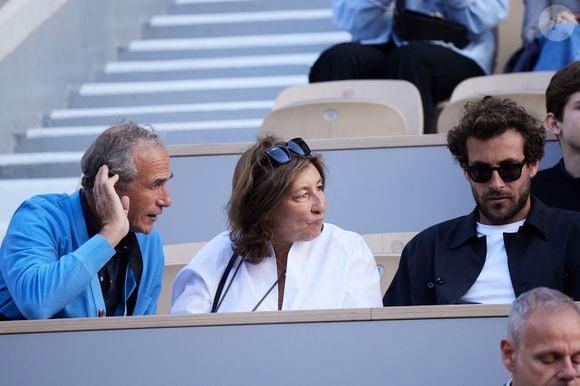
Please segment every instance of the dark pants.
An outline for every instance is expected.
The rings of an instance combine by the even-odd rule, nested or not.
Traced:
[[[363,79],[400,79],[409,81],[417,87],[422,99],[424,111],[424,133],[435,133],[435,119],[437,103],[448,99],[456,85],[466,78],[483,75],[483,70],[472,60],[445,47],[427,43],[415,42],[405,46],[397,47],[391,43],[376,45],[364,45],[356,43],[344,43],[333,46],[323,52],[311,68],[309,78],[311,83],[336,80]]]

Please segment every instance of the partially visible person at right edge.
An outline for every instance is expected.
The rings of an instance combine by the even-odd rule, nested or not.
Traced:
[[[522,294],[514,303],[508,319],[508,326],[507,337],[501,341],[501,351],[504,364],[508,371],[512,374],[512,378],[505,386],[576,386],[580,384],[580,308],[570,298],[558,291],[543,287],[539,287]]]
[[[551,80],[546,92],[546,108],[547,114],[544,120],[544,126],[558,138],[562,150],[563,158],[551,168],[540,171],[532,181],[532,193],[547,205],[569,210],[580,211],[580,60],[568,65],[557,72]]]

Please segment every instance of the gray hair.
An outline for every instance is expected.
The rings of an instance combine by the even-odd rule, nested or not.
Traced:
[[[574,310],[580,317],[580,309],[571,298],[556,290],[544,287],[539,287],[526,292],[518,297],[513,304],[508,319],[508,337],[513,343],[518,350],[520,348],[521,340],[521,331],[524,323],[534,311],[538,310],[552,312],[558,312],[567,309]]]
[[[101,133],[89,147],[81,159],[81,169],[83,174],[81,184],[84,190],[88,191],[92,191],[95,177],[100,167],[106,164],[109,168],[111,174],[119,174],[119,178],[118,185],[120,189],[126,189],[128,185],[137,177],[139,172],[134,161],[134,154],[136,149],[142,146],[154,148],[166,148],[162,140],[153,128],[149,129],[143,128],[132,122],[128,122],[110,128]]]

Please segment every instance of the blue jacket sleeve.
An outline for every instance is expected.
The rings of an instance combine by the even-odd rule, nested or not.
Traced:
[[[367,43],[383,43],[390,40],[392,32],[392,23],[395,5],[395,0],[333,0],[333,15],[335,23],[341,28],[351,33],[353,39]],[[489,31],[496,27],[502,19],[506,17],[509,5],[508,0],[445,0],[441,1],[407,0],[407,8],[413,10],[426,13],[439,12],[450,20],[464,24],[472,35],[476,36]]]
[[[538,23],[541,12],[550,5],[550,1],[546,0],[524,0],[524,15],[522,27],[522,40],[524,44],[528,43],[532,41],[540,35],[540,31]]]
[[[143,234],[138,234],[143,257],[144,269],[147,273],[144,272],[141,283],[140,296],[146,295],[150,297],[150,302],[144,310],[143,315],[155,315],[157,312],[157,305],[160,295],[162,286],[164,267],[165,269],[165,260],[162,241],[158,232],[155,229],[151,234],[147,235]],[[140,298],[138,301],[144,300]]]
[[[479,35],[492,30],[507,16],[509,8],[509,0],[447,0],[440,2],[441,12],[450,20],[461,23],[466,26],[472,35]]]
[[[354,40],[372,43],[379,43],[388,41],[391,34],[395,1],[391,0],[333,0],[332,4],[333,10],[333,20],[337,26],[349,32],[352,36]]]
[[[71,230],[71,226],[64,217],[51,214],[50,210],[30,202],[25,202],[14,215],[0,250],[0,270],[13,300],[24,317],[28,319],[41,319],[50,318],[86,290],[98,271],[115,253],[114,248],[99,234],[88,240],[79,241],[77,234]],[[80,246],[72,248],[77,242]]]

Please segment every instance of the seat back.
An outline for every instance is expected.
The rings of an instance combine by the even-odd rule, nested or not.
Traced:
[[[369,137],[407,134],[407,122],[401,112],[396,108],[390,105],[381,103],[344,100],[331,101],[296,104],[272,111],[264,120],[260,130],[260,134],[274,134],[283,138],[302,137],[310,139],[321,138]]]
[[[512,94],[523,92],[530,92],[535,93],[540,92],[544,93],[549,83],[555,72],[551,71],[543,71],[541,72],[529,72],[502,74],[498,74],[468,78],[458,84],[451,95],[450,102],[475,96],[476,95],[482,96],[487,95]]]
[[[394,277],[398,268],[400,259],[400,254],[376,254],[374,256],[377,264],[377,268],[379,272],[380,278],[380,282],[381,292],[382,296],[384,296]]]
[[[164,246],[165,264],[162,282],[162,287],[157,306],[157,314],[168,314],[171,306],[171,295],[174,282],[177,274],[197,253],[206,242],[193,242],[195,243],[172,244]]]
[[[528,112],[539,120],[543,120],[546,114],[545,99],[545,94],[542,92],[523,92],[519,93],[514,93],[500,94],[499,96],[513,100],[519,105],[524,107]],[[442,110],[438,118],[437,125],[437,130],[440,134],[446,132],[457,125],[462,114],[466,103],[470,101],[476,101],[479,97],[475,98],[471,97],[471,98],[462,99],[451,102]]]
[[[441,111],[437,121],[437,132],[442,133],[446,132],[457,124],[463,112],[465,104],[469,101],[476,100],[488,95],[511,99],[523,107],[538,119],[543,120],[546,113],[545,102],[545,91],[551,79],[555,72],[551,71],[544,72],[529,72],[500,74],[468,78],[456,86],[449,101]]]
[[[303,104],[307,102],[323,102],[329,100],[345,100],[374,102],[388,104],[397,108],[406,118],[408,129],[408,134],[421,134],[423,130],[423,112],[421,99],[418,90],[412,83],[402,80],[341,80],[301,85],[287,88],[280,93],[274,103],[273,110],[297,104]]]

